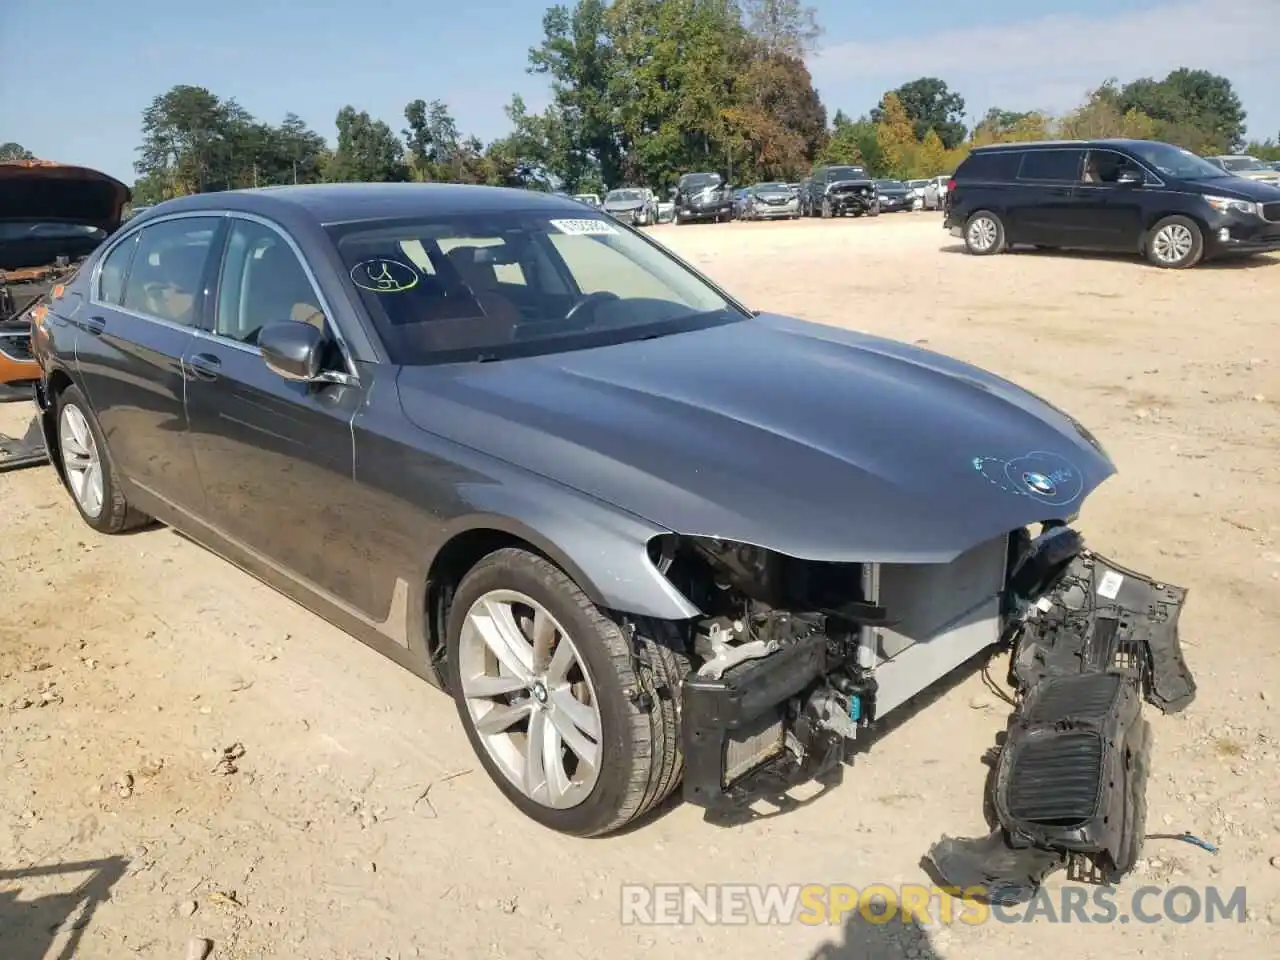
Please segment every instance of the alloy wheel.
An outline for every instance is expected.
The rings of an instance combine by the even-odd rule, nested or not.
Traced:
[[[1194,245],[1194,237],[1187,227],[1177,222],[1165,226],[1158,231],[1152,241],[1152,247],[1156,258],[1162,263],[1173,264],[1180,262],[1189,255]]]
[[[102,512],[104,501],[103,466],[93,433],[84,414],[77,406],[69,404],[63,407],[60,416],[59,442],[62,460],[69,488],[78,505],[89,518],[97,518]]]
[[[976,218],[969,224],[967,238],[971,247],[976,251],[985,252],[991,249],[997,241],[998,233],[998,228],[996,224],[991,218],[985,216]]]
[[[489,756],[512,784],[531,800],[551,809],[566,809],[580,804],[590,795],[599,776],[602,760],[601,715],[591,677],[571,638],[548,610],[527,595],[513,590],[494,590],[480,597],[468,611],[460,634],[458,656],[460,687],[471,722]]]

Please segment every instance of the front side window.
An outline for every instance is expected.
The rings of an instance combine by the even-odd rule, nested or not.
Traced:
[[[273,229],[257,222],[236,219],[229,230],[218,288],[213,333],[249,345],[255,345],[261,329],[268,324],[289,321],[309,323],[326,333],[326,319],[315,291],[297,256],[282,236]]]
[[[141,229],[125,288],[122,307],[137,313],[184,325],[194,325],[202,281],[215,234],[220,222],[218,217],[184,217],[157,223]]]
[[[1228,175],[1223,169],[1185,149],[1161,142],[1141,142],[1128,145],[1127,149],[1134,153],[1161,174],[1168,177],[1191,180],[1218,179]]]
[[[1073,149],[1049,149],[1047,150],[1029,150],[1024,154],[1018,174],[1018,180],[1044,182],[1075,182],[1080,180],[1084,151]]]
[[[444,216],[407,223],[371,221],[329,227],[351,281],[365,305],[394,364],[417,365],[542,354],[670,334],[746,318],[700,277],[643,239],[590,211],[514,211],[490,214]]]
[[[1126,156],[1110,150],[1090,150],[1086,159],[1082,181],[1087,184],[1116,184],[1121,175],[1127,173],[1136,174],[1140,179],[1146,180],[1145,171],[1138,163]]]

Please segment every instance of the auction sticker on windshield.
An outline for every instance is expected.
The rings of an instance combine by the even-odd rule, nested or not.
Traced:
[[[552,226],[563,234],[584,236],[599,235],[616,235],[619,231],[606,221],[593,219],[558,219],[548,221]]]

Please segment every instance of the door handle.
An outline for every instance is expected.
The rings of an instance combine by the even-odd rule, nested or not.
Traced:
[[[101,316],[93,316],[84,318],[83,325],[83,329],[92,336],[99,336],[103,334],[105,330],[106,322],[105,318]]]
[[[217,379],[221,364],[220,358],[210,353],[198,353],[187,358],[186,365],[190,368],[193,378],[209,381]]]

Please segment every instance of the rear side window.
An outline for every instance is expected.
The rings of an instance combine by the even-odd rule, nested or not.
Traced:
[[[1022,154],[1014,151],[995,151],[972,154],[962,162],[955,174],[955,180],[996,181],[1011,181],[1015,179]]]
[[[198,297],[213,238],[221,219],[215,217],[187,217],[153,224],[141,230],[136,253],[128,276],[123,299],[124,308],[140,314],[184,325],[194,325]]]
[[[121,304],[124,292],[125,281],[138,239],[136,234],[114,248],[103,261],[98,280],[97,301],[117,307]]]
[[[1042,182],[1075,182],[1080,180],[1081,176],[1084,151],[1076,149],[1053,149],[1051,150],[1034,150],[1024,153],[1018,175],[1018,180]]]

